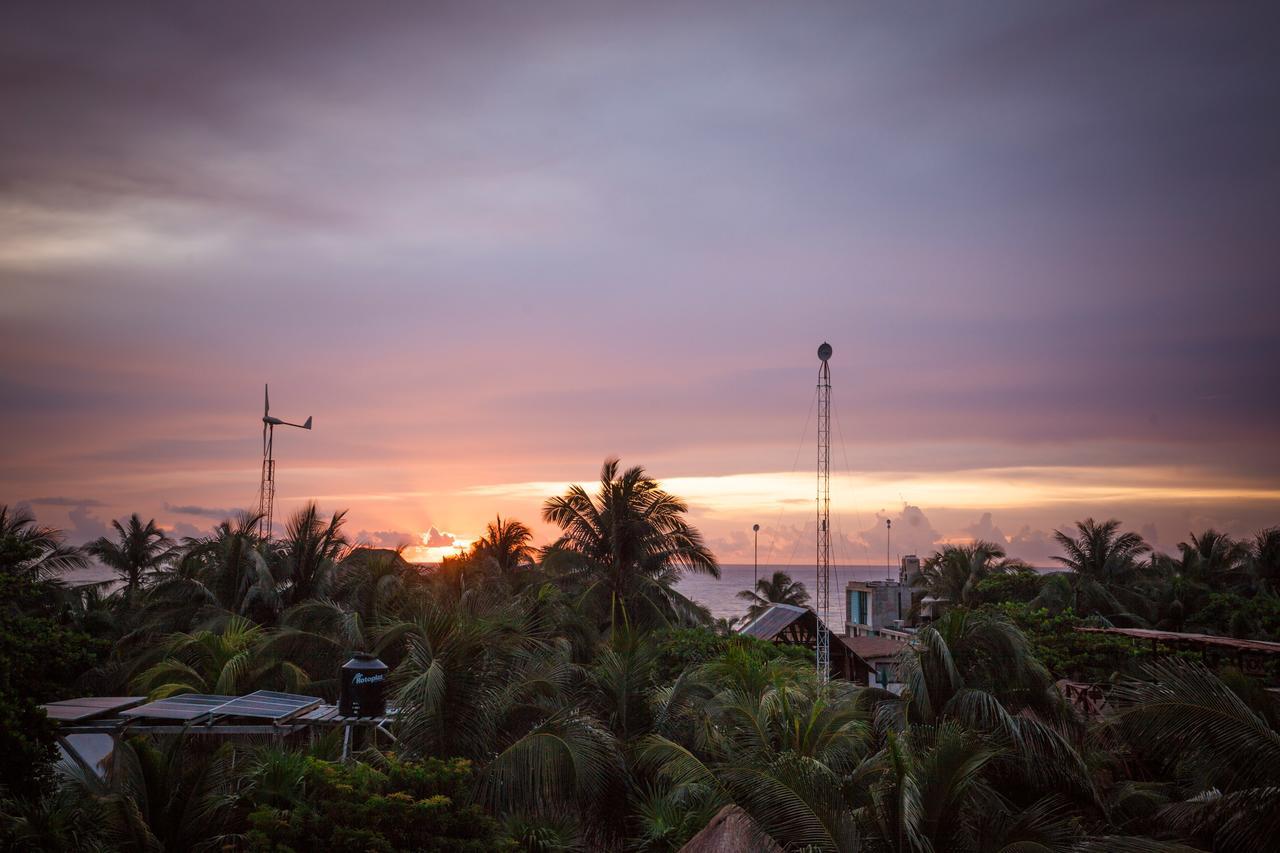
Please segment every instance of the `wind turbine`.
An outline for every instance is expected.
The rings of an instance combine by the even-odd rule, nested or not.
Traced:
[[[264,539],[270,538],[272,530],[272,521],[275,486],[274,475],[273,440],[275,425],[295,427],[308,430],[312,430],[312,417],[309,416],[303,424],[290,423],[269,415],[269,388],[264,384],[263,447],[263,455],[259,502],[259,536]]]

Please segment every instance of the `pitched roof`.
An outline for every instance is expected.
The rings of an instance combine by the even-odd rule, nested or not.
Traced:
[[[807,613],[812,612],[809,608],[786,604],[773,604],[749,623],[740,629],[740,633],[768,640],[774,638],[785,629]]]
[[[746,812],[736,805],[724,806],[704,828],[680,849],[679,853],[741,853],[746,850],[758,853],[783,853],[781,847],[762,831]]]

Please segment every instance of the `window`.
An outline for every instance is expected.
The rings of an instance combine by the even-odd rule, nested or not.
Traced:
[[[868,624],[869,612],[869,600],[867,591],[848,591],[848,599],[847,606],[849,622],[856,624]]]

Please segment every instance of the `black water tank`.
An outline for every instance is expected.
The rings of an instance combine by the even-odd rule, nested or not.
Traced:
[[[386,709],[386,684],[389,668],[369,652],[357,652],[354,657],[342,666],[339,711],[340,716],[375,717],[384,716]]]

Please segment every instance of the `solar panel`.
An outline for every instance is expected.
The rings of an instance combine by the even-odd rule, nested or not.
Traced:
[[[135,706],[145,701],[146,697],[84,697],[49,703],[42,706],[50,719],[61,722],[76,722],[91,719]]]
[[[323,701],[316,697],[262,690],[243,696],[230,699],[214,711],[217,715],[263,718],[275,721],[284,720],[319,706]]]
[[[201,694],[181,694],[122,711],[122,716],[182,720],[192,720],[210,713],[233,698],[229,696]]]

